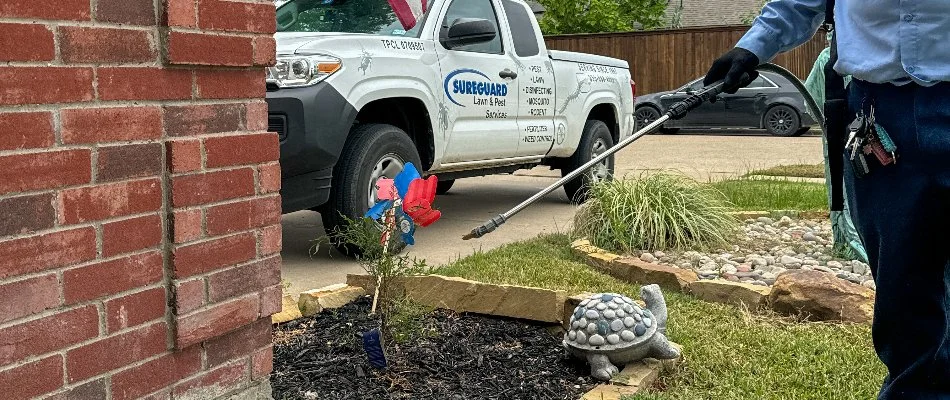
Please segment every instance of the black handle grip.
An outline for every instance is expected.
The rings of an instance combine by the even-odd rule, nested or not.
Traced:
[[[690,111],[698,107],[705,102],[714,98],[723,92],[723,82],[720,81],[695,93],[689,97],[672,105],[666,114],[672,119],[679,119],[685,116]]]
[[[506,79],[513,79],[517,78],[518,74],[515,72],[508,69],[502,70],[499,74],[500,77]]]
[[[463,240],[469,240],[473,238],[480,238],[487,234],[492,232],[498,227],[506,222],[506,218],[502,215],[498,215],[487,222],[481,226],[474,229],[467,235],[463,236]]]

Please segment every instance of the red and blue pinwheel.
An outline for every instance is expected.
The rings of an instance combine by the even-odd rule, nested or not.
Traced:
[[[381,179],[377,181],[377,196],[379,200],[365,215],[375,220],[386,218],[386,226],[397,229],[404,242],[413,246],[416,225],[426,227],[438,220],[441,216],[441,212],[432,208],[436,193],[437,185],[437,177],[433,175],[424,180],[410,161],[394,179]],[[388,238],[388,229],[381,240],[385,243]]]

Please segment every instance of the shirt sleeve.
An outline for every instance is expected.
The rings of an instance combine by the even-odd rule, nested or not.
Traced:
[[[736,46],[748,50],[757,56],[761,63],[767,63],[780,53],[788,51],[804,43],[812,37],[824,21],[824,16],[826,5],[826,0],[771,0],[763,8],[760,16],[756,18],[751,28],[739,41]]]

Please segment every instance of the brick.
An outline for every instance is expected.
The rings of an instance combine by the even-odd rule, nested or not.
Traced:
[[[99,379],[72,388],[47,398],[46,400],[78,400],[99,399],[103,399],[107,398],[107,387],[105,379]]]
[[[264,68],[257,68],[248,70],[202,70],[196,72],[196,84],[198,97],[205,99],[263,98],[266,93],[266,77]]]
[[[273,345],[268,345],[268,346],[254,353],[252,357],[252,379],[256,380],[269,377],[273,369]]]
[[[222,336],[212,339],[205,343],[205,347],[207,356],[207,361],[210,367],[221,365],[233,360],[241,358],[253,353],[263,347],[270,345],[272,340],[272,325],[269,318],[263,318]]]
[[[59,284],[57,276],[54,274],[50,274],[0,285],[0,323],[2,323],[42,312],[60,305]]]
[[[174,177],[172,181],[172,199],[174,207],[186,207],[222,201],[249,196],[255,193],[253,170],[248,168],[233,170],[221,171]]]
[[[245,262],[254,258],[256,253],[256,240],[253,234],[247,233],[178,247],[173,253],[174,269],[176,278],[184,278],[213,271],[221,268]]]
[[[63,312],[35,320],[5,328],[0,330],[0,367],[32,356],[39,355],[62,349],[98,336],[99,332],[99,317],[95,306],[91,305]]]
[[[252,38],[246,37],[223,35],[216,35],[200,33],[189,33],[173,31],[169,33],[168,46],[168,59],[171,64],[187,65],[238,66],[253,66],[253,51]]]
[[[243,121],[245,117],[245,107],[241,104],[215,104],[211,105],[169,106],[165,108],[164,123],[168,134],[174,136],[194,136],[215,133],[238,131],[244,129]]]
[[[67,186],[85,184],[91,182],[91,152],[87,149],[76,149],[59,151],[0,156],[0,195],[15,192],[22,192],[57,188]]]
[[[282,225],[273,225],[262,229],[262,238],[261,255],[264,256],[281,252],[282,245]]]
[[[253,39],[253,64],[256,66],[272,66],[276,64],[276,42],[274,37],[270,36],[260,36]]]
[[[152,252],[94,264],[65,271],[63,275],[64,297],[67,304],[91,300],[158,283],[163,279],[163,261],[161,251]]]
[[[66,355],[66,369],[69,382],[78,382],[103,373],[126,366],[132,363],[160,354],[166,350],[166,323],[160,322],[121,334],[112,336],[68,351]]]
[[[156,24],[155,2],[152,0],[97,0],[96,5],[96,20],[100,21],[126,24],[151,26]]]
[[[270,196],[272,197],[261,198],[216,206],[207,209],[207,232],[209,236],[214,236],[252,229],[280,223],[281,205],[279,196]]]
[[[268,3],[254,3],[225,0],[200,0],[198,8],[198,28],[209,30],[231,31],[273,34],[276,30],[276,22],[275,7]]]
[[[282,286],[277,285],[264,289],[260,294],[261,309],[260,313],[262,317],[269,317],[282,311]],[[279,267],[279,256],[278,258],[278,269]]]
[[[54,144],[54,138],[52,114],[48,112],[28,112],[24,113],[0,113],[0,151],[7,150],[15,150],[50,147]]]
[[[109,257],[155,247],[161,244],[163,231],[162,219],[158,214],[105,224],[103,226],[103,257]]]
[[[62,207],[61,221],[68,224],[72,224],[128,215],[157,211],[162,206],[162,191],[160,181],[156,179],[145,179],[143,180],[106,184],[95,186],[64,190],[60,195]]]
[[[48,27],[38,24],[22,24],[0,23],[0,31],[4,32],[4,36],[0,36],[0,61],[49,61],[55,59],[55,45],[52,31]]]
[[[153,321],[164,317],[166,308],[166,293],[164,287],[159,287],[136,293],[108,301],[105,304],[107,327],[107,331],[111,333]]]
[[[202,211],[198,209],[184,211],[180,210],[176,210],[173,215],[174,243],[185,243],[202,237]]]
[[[281,173],[280,164],[275,163],[259,166],[259,184],[261,193],[274,193],[279,192],[282,186]]]
[[[169,386],[173,383],[195,374],[201,369],[201,346],[194,346],[179,352],[169,353],[136,367],[114,374],[111,380],[112,400],[120,400],[135,399]]]
[[[162,147],[160,143],[148,143],[146,144],[136,144],[102,147],[98,149],[97,182],[107,182],[159,175],[162,171]]]
[[[208,308],[200,310],[186,316],[180,316],[177,321],[178,329],[176,340],[176,348],[182,349],[229,332],[255,321],[259,319],[259,304],[257,295],[253,295],[212,305]]]
[[[94,259],[97,255],[96,234],[95,230],[90,227],[82,228],[13,240],[0,241],[0,279],[5,279],[13,276],[44,271]]]
[[[90,68],[50,67],[0,67],[0,82],[4,82],[4,90],[0,91],[0,105],[18,105],[60,103],[87,101],[93,100],[94,96],[93,83],[93,72]],[[57,82],[50,86],[49,82]]]
[[[174,140],[167,143],[167,159],[172,173],[182,173],[196,171],[202,169],[202,161],[201,140]]]
[[[59,43],[61,56],[64,62],[69,63],[86,62],[105,63],[149,62],[157,60],[158,55],[153,45],[153,31],[131,29],[76,27],[67,26],[59,28],[60,39]]]
[[[191,280],[177,283],[175,290],[175,311],[177,315],[183,315],[199,308],[206,304],[205,287],[205,282],[203,278],[198,278]]]
[[[97,74],[99,98],[103,100],[182,100],[191,99],[192,95],[193,74],[191,70],[144,67],[119,67],[111,68],[98,68]]]
[[[0,212],[0,237],[8,235],[29,233],[54,227],[55,211],[53,207],[53,193],[23,196],[4,199],[0,199],[0,209],[6,212]]]
[[[5,371],[0,372],[0,388],[3,388],[3,394],[5,398],[14,399],[24,399],[31,398],[52,392],[62,387],[63,383],[63,359],[61,355],[54,355],[49,357]]]
[[[258,261],[245,265],[224,270],[213,274],[208,277],[210,303],[218,302],[245,294],[259,292],[268,287],[280,284],[280,257],[272,257],[272,258]]]
[[[252,131],[267,131],[268,127],[268,114],[269,108],[266,102],[260,101],[251,101],[246,104],[246,114],[247,120],[245,124],[247,130]]]
[[[62,134],[64,143],[89,143],[123,141],[159,139],[162,133],[161,128],[161,109],[157,107],[114,107],[112,108],[92,108],[70,109],[62,111]]]
[[[170,27],[181,27],[192,28],[197,27],[197,21],[196,0],[167,0],[167,25]]]
[[[210,371],[199,376],[176,385],[174,391],[174,398],[179,399],[211,399],[220,398],[229,392],[239,388],[244,383],[247,381],[248,371],[248,363],[242,360]]]
[[[55,7],[51,7],[49,3],[30,0],[4,0],[0,5],[0,17],[21,18],[32,18],[56,20],[90,20],[90,2],[87,0],[67,0],[57,1]]]
[[[280,154],[277,133],[263,133],[258,134],[232,136],[212,137],[206,138],[204,142],[206,155],[206,163],[208,168],[213,168],[261,163],[279,160]]]

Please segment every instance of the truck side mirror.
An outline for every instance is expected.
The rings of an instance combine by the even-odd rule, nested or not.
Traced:
[[[462,46],[479,43],[488,42],[494,39],[497,34],[494,24],[485,19],[471,18],[460,18],[455,20],[445,33],[441,36],[441,42],[445,48],[450,49]]]

